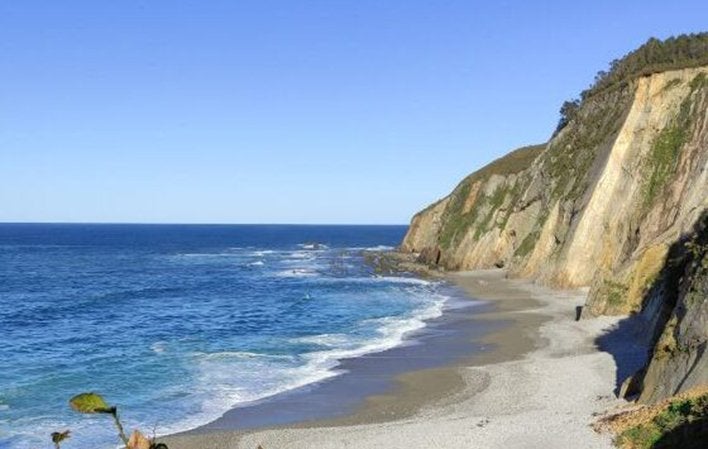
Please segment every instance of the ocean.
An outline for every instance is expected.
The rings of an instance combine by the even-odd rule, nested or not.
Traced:
[[[425,321],[440,316],[448,298],[441,284],[404,276],[378,276],[363,262],[362,249],[389,250],[401,242],[406,226],[199,225],[0,224],[0,448],[25,449],[51,447],[50,432],[71,429],[72,436],[66,447],[115,448],[118,440],[106,416],[80,415],[70,410],[68,400],[77,393],[94,390],[118,407],[126,427],[164,434],[193,428],[211,422],[230,409],[341,374],[343,360],[400,346],[406,335],[425,326]]]

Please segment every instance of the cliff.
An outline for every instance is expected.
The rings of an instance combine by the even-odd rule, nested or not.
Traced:
[[[639,374],[641,401],[653,402],[695,387],[708,385],[708,357],[706,353],[708,346],[708,212],[695,226],[694,232],[676,242],[670,250],[668,260],[646,296],[646,304],[640,315],[649,326],[647,330],[655,342],[647,366]]]
[[[707,382],[706,329],[708,318],[705,268],[676,268],[676,246],[706,231],[701,226],[708,203],[708,65],[627,76],[617,83],[603,83],[583,93],[583,102],[570,103],[559,129],[546,145],[519,149],[465,178],[452,193],[414,216],[400,250],[418,254],[418,260],[447,271],[505,266],[511,276],[530,278],[554,287],[591,287],[583,315],[636,313],[642,317],[646,338],[653,344],[669,339],[686,351],[669,362],[659,362],[656,348],[648,367],[643,400],[654,401],[701,382]],[[676,370],[683,370],[685,383],[668,382],[666,373],[673,371],[672,380],[681,377]]]

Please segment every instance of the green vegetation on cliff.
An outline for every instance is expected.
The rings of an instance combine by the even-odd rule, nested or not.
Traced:
[[[654,403],[706,383],[708,372],[706,343],[708,324],[708,294],[705,179],[708,97],[708,33],[663,41],[650,40],[646,45],[613,64],[579,100],[564,104],[561,125],[547,145],[522,149],[496,161],[464,179],[449,196],[425,217],[419,217],[410,232],[418,260],[449,270],[506,266],[512,275],[530,277],[557,287],[591,286],[582,316],[632,313],[640,316],[649,348],[649,363],[631,377],[639,402]],[[679,409],[669,409],[658,422],[626,433],[627,441],[672,431],[667,423],[676,421]],[[669,69],[673,70],[641,79],[636,78]]]
[[[701,216],[694,225],[692,232],[684,236],[673,244],[667,255],[665,264],[645,298],[646,303],[658,296],[662,301],[662,310],[658,313],[650,357],[641,377],[642,390],[639,400],[643,402],[654,402],[684,389],[696,387],[706,383],[708,376],[708,360],[704,355],[708,339],[708,256],[708,210],[704,210]]]
[[[650,418],[633,425],[620,433],[616,441],[618,446],[624,449],[643,449],[680,448],[684,449],[703,448],[708,436],[708,392],[696,397],[683,398],[671,401],[661,407],[659,412]]]
[[[648,169],[647,182],[644,188],[644,200],[645,206],[649,206],[662,190],[670,177],[674,173],[680,152],[687,139],[692,127],[698,120],[700,114],[705,114],[705,111],[691,111],[691,106],[694,102],[693,96],[708,85],[708,79],[702,72],[692,80],[690,85],[691,91],[682,103],[677,117],[673,120],[662,130],[653,143],[649,160],[647,161]]]
[[[601,98],[585,101],[576,113],[577,119],[552,141],[547,155],[544,159],[544,168],[553,180],[552,197],[574,200],[580,197],[587,187],[587,176],[601,146],[605,145],[609,147],[613,142],[615,136],[620,129],[633,97],[631,89],[624,89],[609,93]]]
[[[638,49],[612,62],[609,72],[600,72],[593,85],[581,94],[582,99],[564,103],[561,113],[561,125],[548,144],[521,148],[489,164],[465,178],[448,197],[419,213],[430,214],[422,227],[415,227],[418,251],[428,247],[421,260],[453,270],[471,266],[508,265],[513,269],[526,270],[525,264],[534,252],[543,234],[544,254],[550,260],[561,260],[565,242],[573,241],[576,224],[584,219],[591,194],[608,165],[616,162],[610,158],[633,105],[638,101],[652,102],[654,97],[636,97],[640,84],[637,78],[661,71],[708,65],[708,33],[681,36],[663,41],[652,39]],[[615,249],[630,254],[645,237],[642,221],[649,212],[679,194],[674,189],[669,196],[669,186],[684,167],[693,170],[682,162],[682,153],[695,154],[697,124],[704,122],[708,93],[706,76],[677,72],[650,82],[662,90],[656,101],[666,101],[665,107],[649,110],[628,125],[628,134],[622,138],[637,139],[631,150],[641,157],[628,153],[629,165],[620,167],[633,179],[620,181],[629,185],[627,201],[639,200],[631,206],[632,216],[625,217],[626,229],[613,229],[628,237]],[[619,277],[627,284],[621,297],[619,288],[601,282],[595,283],[612,309],[620,313],[628,299],[637,297],[637,285]],[[580,282],[582,276],[575,273],[569,278],[559,269],[555,269],[551,282]],[[548,227],[549,233],[541,233],[552,212],[556,218]],[[611,265],[622,259],[613,259],[609,256],[603,263]],[[495,245],[487,249],[477,244],[483,241]],[[608,237],[608,245],[623,238]],[[465,251],[475,252],[479,257],[466,256]],[[648,119],[652,126],[640,126]]]
[[[625,284],[608,279],[603,279],[603,285],[597,295],[605,295],[609,307],[616,309],[620,309],[625,303],[625,297],[629,288]]]
[[[636,78],[660,72],[708,65],[708,32],[692,34],[687,34],[662,40],[651,38],[639,48],[611,62],[607,71],[602,70],[597,73],[593,84],[580,94],[581,100],[566,101],[562,106],[560,112],[560,118],[556,132],[563,128],[575,118],[582,102],[602,92],[612,89],[626,87]]]
[[[587,90],[582,93],[582,97],[586,98],[596,94],[601,91],[630,81],[635,78],[665,71],[708,65],[708,32],[692,34],[687,34],[671,37],[663,41],[652,37],[643,45],[621,58],[612,61],[608,71],[601,71],[597,73],[594,84]]]
[[[515,255],[523,257],[531,253],[535,246],[537,241],[540,236],[540,232],[537,230],[528,234],[523,240],[515,252]]]
[[[452,193],[450,201],[445,210],[443,219],[445,224],[441,230],[439,242],[442,248],[449,248],[459,241],[470,226],[476,225],[475,231],[477,236],[487,229],[495,212],[504,202],[508,194],[517,195],[523,190],[518,188],[507,188],[503,186],[498,187],[489,197],[480,192],[479,197],[472,202],[469,210],[464,210],[472,191],[472,184],[484,181],[495,175],[506,176],[519,173],[528,168],[543,151],[545,144],[539,144],[520,148],[490,163],[463,180]],[[510,211],[505,216],[502,225],[507,221]],[[477,221],[481,214],[483,214],[481,222]]]
[[[509,175],[518,173],[529,167],[542,151],[545,147],[546,143],[541,144],[525,146],[512,151],[504,156],[493,161],[472,174],[468,179],[480,180],[489,178],[492,175]]]

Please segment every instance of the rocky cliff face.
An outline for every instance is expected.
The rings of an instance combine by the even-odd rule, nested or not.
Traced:
[[[684,333],[681,323],[693,329],[708,318],[705,293],[689,306],[672,307],[666,293],[660,293],[657,286],[671,260],[670,248],[694,231],[708,205],[708,66],[651,74],[594,93],[583,101],[573,119],[544,146],[520,149],[465,178],[451,194],[416,215],[401,246],[402,251],[419,253],[420,260],[443,269],[455,270],[505,266],[512,276],[527,277],[555,287],[591,287],[584,315],[644,312],[649,332],[656,339],[667,332],[664,326],[671,326],[679,340]],[[695,346],[685,364],[708,360]],[[650,401],[675,390],[675,385],[647,396]],[[691,310],[691,325],[686,324],[685,310]],[[674,303],[684,304],[688,293]],[[659,370],[649,367],[648,374]]]
[[[669,251],[669,263],[665,264],[646,297],[645,305],[639,316],[646,325],[646,334],[655,342],[648,365],[638,376],[641,392],[640,401],[653,402],[700,385],[708,385],[708,357],[706,353],[708,346],[708,212],[696,224],[694,232],[674,243]]]

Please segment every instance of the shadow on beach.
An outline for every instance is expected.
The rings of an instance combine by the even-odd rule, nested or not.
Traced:
[[[640,336],[644,325],[643,321],[639,315],[631,315],[617,323],[610,331],[605,333],[596,339],[595,343],[600,350],[608,353],[613,357],[616,368],[614,393],[619,396],[620,390],[623,383],[628,377],[636,373],[643,368],[648,358],[649,349],[647,344]]]

